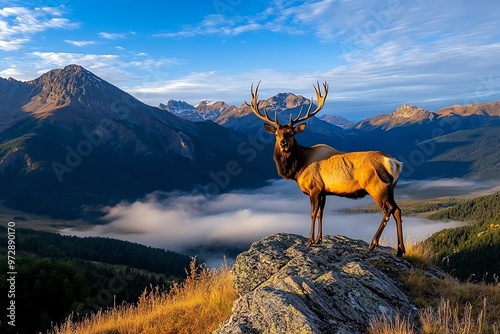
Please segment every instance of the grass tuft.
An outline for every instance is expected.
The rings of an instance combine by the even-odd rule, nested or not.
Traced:
[[[420,309],[418,313],[419,327],[412,326],[407,319],[398,316],[394,319],[383,317],[376,318],[371,321],[368,330],[369,334],[402,333],[441,334],[500,334],[500,285],[496,282],[492,284],[482,283],[463,282],[453,279],[439,279],[427,277],[423,270],[411,270],[404,277],[403,282],[405,287],[413,298]]]
[[[482,307],[478,312],[474,312],[472,304],[468,303],[463,307],[456,305],[453,307],[449,300],[442,299],[436,310],[429,306],[419,311],[418,315],[420,326],[418,330],[405,318],[401,318],[398,314],[393,320],[384,316],[378,317],[370,321],[368,329],[368,334],[473,334],[500,334],[500,327],[496,324],[491,324],[488,320],[487,315],[488,311],[487,306],[487,299],[484,298]]]
[[[425,268],[435,264],[437,254],[430,243],[423,241],[417,241],[413,238],[407,237],[405,245],[406,252],[403,257],[411,263],[420,267]]]

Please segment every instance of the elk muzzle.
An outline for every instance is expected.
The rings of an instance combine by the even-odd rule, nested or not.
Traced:
[[[281,151],[286,152],[288,152],[289,148],[289,141],[285,139],[284,139],[280,141],[279,144]]]

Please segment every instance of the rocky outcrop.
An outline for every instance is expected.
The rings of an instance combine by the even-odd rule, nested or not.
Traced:
[[[367,243],[338,236],[324,236],[322,245],[305,248],[305,237],[288,234],[275,234],[253,244],[249,250],[237,256],[233,269],[236,288],[240,296],[233,306],[232,316],[214,333],[350,333],[364,333],[370,319],[378,315],[395,316],[399,314],[412,320],[417,310],[415,304],[403,289],[400,276],[413,267],[404,259],[395,257],[393,248],[379,247],[370,252]],[[428,275],[446,276],[444,273],[434,268]]]

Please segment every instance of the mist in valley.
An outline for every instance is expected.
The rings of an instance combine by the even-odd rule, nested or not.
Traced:
[[[201,257],[210,266],[219,266],[225,259],[232,263],[236,254],[248,248],[251,243],[274,233],[290,233],[308,236],[310,224],[310,206],[308,197],[301,193],[295,182],[284,180],[271,180],[267,186],[255,190],[239,191],[208,197],[192,194],[155,192],[140,200],[130,203],[125,202],[105,209],[105,224],[93,226],[85,230],[65,229],[61,233],[80,236],[99,236],[120,239]],[[370,242],[381,221],[382,212],[344,214],[341,210],[374,204],[370,196],[357,200],[329,196],[326,203],[323,224],[323,235],[341,235]],[[496,186],[492,183],[467,181],[459,179],[447,179],[445,180],[413,181],[401,181],[396,188],[396,200],[404,200],[434,198],[442,196],[458,196],[467,194],[488,192]],[[413,241],[419,241],[442,229],[455,227],[464,223],[449,221],[433,221],[417,217],[405,216],[403,210],[403,230],[405,238],[409,238]],[[395,220],[391,218],[381,238],[388,246],[395,246],[396,240]]]

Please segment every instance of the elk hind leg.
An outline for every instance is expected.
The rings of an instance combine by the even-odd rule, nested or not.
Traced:
[[[314,242],[316,244],[320,244],[322,241],[322,224],[323,212],[326,201],[326,195],[320,195],[319,200],[319,206],[318,208],[316,217],[318,221],[318,233],[316,238]]]
[[[396,221],[397,232],[398,244],[397,256],[400,257],[406,252],[405,249],[403,236],[402,227],[401,210],[394,200],[393,201],[393,205],[394,209],[392,213],[393,216]]]

